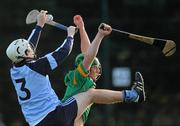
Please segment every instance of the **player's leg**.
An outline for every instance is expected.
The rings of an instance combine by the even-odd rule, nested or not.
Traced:
[[[73,96],[76,100],[78,108],[77,117],[77,119],[80,118],[85,109],[91,104],[93,103],[104,104],[110,104],[120,102],[140,102],[145,101],[145,100],[144,82],[142,76],[138,71],[135,76],[135,82],[131,90],[117,91],[108,90],[102,89],[91,89],[85,92],[77,94],[78,95]]]
[[[87,107],[93,103],[104,104],[111,104],[117,102],[122,102],[123,100],[123,92],[119,91],[106,90],[102,89],[90,89],[87,91],[82,93],[76,94],[78,95],[73,96],[76,100],[78,108],[77,118],[80,118],[82,114]]]

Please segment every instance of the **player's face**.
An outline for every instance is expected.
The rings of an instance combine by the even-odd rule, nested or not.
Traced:
[[[89,77],[91,77],[95,82],[97,79],[101,74],[101,70],[98,65],[95,65],[91,67],[90,70]]]

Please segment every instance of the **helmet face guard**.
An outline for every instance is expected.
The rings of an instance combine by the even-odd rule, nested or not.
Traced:
[[[6,51],[6,53],[9,59],[14,63],[18,63],[24,60],[29,59],[31,59],[27,57],[28,53],[27,53],[29,48],[32,48],[31,44],[26,40],[24,39],[16,39],[18,40],[14,40],[8,47]]]
[[[100,63],[97,57],[95,57],[91,65],[91,67],[96,66],[94,65],[98,66],[98,67],[100,70],[100,72],[98,76],[95,81],[99,79],[102,73],[102,68]],[[82,53],[78,55],[75,60],[75,65],[77,68],[78,64],[79,64],[83,61],[84,57],[84,53],[83,55]]]

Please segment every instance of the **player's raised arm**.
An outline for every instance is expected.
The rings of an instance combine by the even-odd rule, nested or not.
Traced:
[[[63,62],[64,60],[70,53],[72,49],[73,45],[75,31],[76,27],[73,26],[69,26],[71,27],[68,27],[67,32],[67,37],[62,45],[53,52],[51,54],[55,60],[56,60],[57,64],[61,64],[62,60]]]
[[[102,24],[101,23],[98,29],[98,32],[95,37],[92,43],[91,44],[91,45],[86,52],[84,57],[83,64],[86,69],[89,70],[92,62],[93,60],[96,56],[98,52],[100,44],[102,40],[105,36],[110,34],[112,30],[111,26],[110,26],[106,24],[102,23]],[[103,24],[104,28],[101,28],[101,27]]]
[[[54,70],[57,66],[61,64],[70,53],[72,49],[74,39],[73,38],[75,33],[75,29],[77,29],[73,26],[69,26],[71,27],[68,27],[67,32],[67,36],[62,45],[59,47],[54,51],[37,60],[36,62],[29,63],[29,67],[35,71],[43,75],[47,75],[50,72]]]
[[[80,37],[81,43],[81,52],[84,54],[90,46],[91,44],[88,36],[84,25],[84,22],[81,16],[79,15],[75,15],[73,19],[74,20],[74,24],[75,24],[77,28],[79,28]]]
[[[42,29],[44,26],[47,20],[47,11],[41,10],[41,11],[37,17],[37,22],[36,26],[31,33],[28,39],[28,40],[31,44],[32,47],[35,52],[38,44]]]

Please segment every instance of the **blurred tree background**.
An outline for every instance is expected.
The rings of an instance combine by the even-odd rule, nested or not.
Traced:
[[[131,81],[133,81],[135,71],[140,71],[144,75],[147,97],[147,102],[142,104],[127,104],[105,105],[94,105],[91,112],[90,117],[86,125],[87,126],[155,126],[176,126],[180,125],[180,97],[179,86],[180,82],[178,78],[180,74],[180,56],[178,48],[180,28],[180,0],[98,0],[34,0],[28,1],[28,0],[7,0],[1,1],[0,8],[0,56],[1,54],[0,66],[0,126],[25,126],[27,125],[22,115],[16,98],[16,94],[9,75],[9,69],[11,64],[6,55],[5,51],[10,42],[18,38],[28,38],[32,30],[35,25],[25,25],[25,19],[28,12],[33,9],[45,9],[54,15],[54,20],[68,26],[73,24],[73,16],[76,14],[80,14],[84,19],[87,31],[91,41],[94,38],[98,27],[101,22],[109,23],[114,28],[142,35],[175,40],[177,47],[177,51],[172,57],[164,57],[162,53],[157,49],[149,45],[125,38],[121,34],[114,32],[102,42],[98,56],[103,67],[103,73],[97,84],[97,88],[107,88],[116,90],[120,90],[125,88],[112,86],[112,69],[115,67],[121,67],[121,66],[130,68],[132,76]],[[75,37],[74,47],[71,54],[63,64],[50,75],[53,86],[60,98],[62,98],[65,90],[65,87],[63,83],[63,77],[67,71],[74,68],[74,61],[75,57],[80,51],[79,35],[77,34]],[[66,36],[66,32],[55,28],[51,26],[46,25],[43,30],[37,52],[39,56],[42,56],[48,52],[52,51],[60,45]]]

